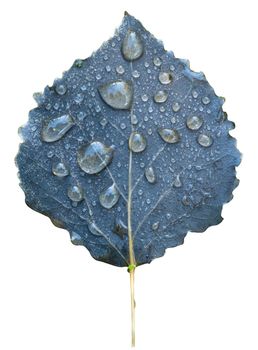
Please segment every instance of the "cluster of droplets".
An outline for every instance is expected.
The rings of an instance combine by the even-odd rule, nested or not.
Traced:
[[[115,148],[113,145],[109,146],[99,141],[93,141],[85,145],[80,146],[77,152],[77,162],[81,170],[85,173],[91,175],[98,174],[110,164],[113,158]],[[132,108],[134,96],[134,88],[131,80],[126,80],[118,79],[101,84],[98,88],[99,95],[106,104],[116,110],[129,110]],[[69,114],[63,114],[57,117],[46,119],[43,124],[41,132],[42,140],[48,143],[54,142],[59,140],[76,124],[73,117]],[[131,62],[140,58],[144,55],[144,46],[140,34],[133,30],[129,29],[126,34],[122,43],[121,48],[122,56],[126,61]],[[158,75],[158,80],[162,87],[155,92],[152,98],[155,103],[160,105],[160,112],[165,111],[164,105],[169,98],[169,92],[167,88],[174,80],[172,72],[175,68],[170,68],[171,71],[160,71]],[[99,195],[99,203],[106,209],[111,209],[118,203],[121,193],[114,182],[108,187],[103,189]],[[130,136],[128,142],[128,146],[131,151],[135,153],[143,153],[147,146],[147,140],[145,136],[138,131],[133,131]],[[171,144],[176,144],[180,142],[181,138],[180,132],[174,128],[158,128],[157,132],[162,140],[166,143]],[[72,202],[81,202],[85,197],[85,192],[80,183],[69,185],[67,192],[68,196]],[[64,178],[70,174],[70,170],[68,165],[62,160],[52,162],[52,173],[59,178]],[[191,115],[186,118],[186,125],[189,130],[193,132],[200,130],[204,122],[203,118],[197,115]],[[196,138],[199,145],[203,147],[208,147],[212,145],[213,141],[212,137],[205,133],[199,133]],[[157,177],[153,166],[146,166],[144,170],[144,175],[149,184],[156,184]],[[57,94],[61,96],[67,93],[67,88],[64,83],[57,81],[55,85],[55,90]],[[173,181],[173,186],[177,188],[183,186],[178,174]],[[123,65],[118,65],[115,69],[116,73],[121,76],[125,73],[125,69]],[[180,110],[181,106],[179,102],[173,101],[171,108],[176,113]],[[161,67],[163,61],[158,57],[154,57],[153,64],[157,67]],[[89,229],[95,234],[99,234],[98,229],[95,223],[91,223]],[[128,229],[120,223],[115,226],[118,232],[124,232]],[[75,102],[79,104],[83,101],[84,95],[81,93],[76,95]],[[136,115],[131,113],[131,124],[135,125],[139,122]],[[207,106],[210,102],[210,98],[206,96],[202,98],[202,103]],[[141,100],[146,103],[150,97],[145,93],[141,95]],[[104,117],[100,120],[100,124],[104,127],[109,121]],[[132,75],[135,79],[139,78],[140,74],[137,70],[133,70]],[[159,221],[152,224],[153,231],[159,229]],[[83,60],[77,60],[75,66],[79,68],[83,65]],[[81,122],[85,117],[86,113],[81,112],[78,118]],[[193,90],[192,96],[195,100],[199,95],[197,91]],[[120,127],[122,130],[126,128],[126,124],[121,122]],[[112,70],[108,64],[105,69],[108,73]],[[147,134],[152,135],[152,129],[149,129]],[[175,117],[172,117],[171,121],[175,124]],[[145,61],[145,67],[148,68],[149,64]],[[139,195],[142,195],[142,190],[139,190]],[[101,76],[95,78],[100,81]],[[147,115],[144,120],[148,121]],[[148,198],[146,202],[151,202]]]

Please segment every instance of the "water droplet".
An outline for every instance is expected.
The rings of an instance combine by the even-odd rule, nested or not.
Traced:
[[[174,102],[172,105],[172,108],[174,112],[178,112],[179,111],[181,107],[179,103],[178,102]]]
[[[168,72],[160,72],[159,75],[159,79],[160,83],[166,85],[171,83],[172,81],[172,74]]]
[[[207,105],[208,103],[209,105],[210,101],[209,97],[206,96],[202,98],[202,100],[203,104]]]
[[[155,57],[153,60],[154,65],[158,67],[161,66],[162,62],[160,58],[159,57]]]
[[[83,121],[86,116],[86,113],[82,111],[79,112],[77,117],[79,121]]]
[[[208,147],[212,145],[213,141],[212,137],[210,135],[204,134],[200,134],[197,139],[199,144],[204,147]]]
[[[152,228],[155,232],[159,227],[159,222],[158,221],[152,224]]]
[[[54,152],[50,150],[47,154],[48,159],[49,158],[52,158],[54,154]]]
[[[151,203],[151,200],[148,198],[147,197],[146,203],[149,204]]]
[[[95,222],[91,222],[88,224],[88,228],[91,233],[96,236],[103,236],[102,232],[101,231],[97,225],[96,226]]]
[[[62,161],[57,161],[52,164],[52,173],[57,176],[60,177],[64,177],[68,175],[69,175],[69,169],[67,165],[67,164]]]
[[[101,79],[101,75],[99,74],[97,74],[96,77],[97,80],[100,80]]]
[[[75,245],[82,245],[83,243],[83,241],[80,235],[74,231],[73,230],[70,234],[70,238],[72,243]]]
[[[154,96],[154,101],[157,103],[162,103],[166,101],[168,97],[168,92],[166,91],[161,90],[157,92],[156,93]]]
[[[189,116],[186,121],[186,123],[187,127],[191,130],[196,130],[200,129],[201,125],[202,127],[203,122],[202,118],[198,116]]]
[[[140,73],[136,70],[135,69],[132,73],[132,76],[135,78],[139,78],[140,77]]]
[[[141,97],[142,101],[144,102],[148,101],[148,95],[147,94],[143,94]]]
[[[105,67],[107,72],[110,72],[111,71],[111,67],[108,65]]]
[[[122,45],[122,52],[125,59],[130,61],[135,60],[141,57],[143,53],[143,49],[144,50],[142,41],[140,35],[136,32],[132,30],[128,30],[124,38]]]
[[[105,127],[106,126],[108,122],[106,118],[102,118],[100,121],[101,126]]]
[[[138,119],[136,115],[133,114],[131,117],[131,122],[134,126],[135,125],[138,123]]]
[[[192,93],[193,98],[197,98],[198,96],[198,92],[195,90],[193,90]]]
[[[116,71],[117,73],[122,75],[123,73],[124,75],[125,70],[123,66],[121,65],[120,65],[116,67]]]
[[[84,95],[82,93],[78,93],[74,98],[74,100],[76,104],[80,104],[83,100],[84,99]]]
[[[72,201],[76,202],[80,202],[83,198],[83,191],[80,185],[73,185],[68,188],[68,193],[67,191],[68,196]]]
[[[143,194],[143,190],[141,188],[138,192],[139,195],[141,196]]]
[[[174,129],[162,128],[163,129],[159,129],[158,132],[161,137],[165,142],[170,143],[175,143],[179,142],[180,138],[180,136],[177,130]]]
[[[42,133],[41,132],[42,139],[43,141],[48,142],[53,142],[58,140],[62,138],[74,124],[73,119],[70,115],[62,115],[62,116],[51,119],[46,120],[43,124]]]
[[[133,96],[133,87],[131,81],[126,81],[119,80],[111,82],[101,85],[98,89],[99,93],[102,98],[107,104],[115,109],[130,109],[132,104]]]
[[[113,146],[109,147],[98,141],[94,141],[89,144],[82,146],[78,151],[77,155],[77,159],[78,163],[82,170],[88,174],[95,174],[99,172],[105,168],[111,161],[113,157],[113,153],[114,149]]]
[[[121,219],[116,219],[114,227],[113,232],[120,236],[122,239],[126,234],[127,236],[128,230],[128,229],[126,225],[125,225]]]
[[[146,168],[145,171],[145,176],[148,182],[152,184],[156,182],[156,178],[155,173],[153,167],[150,166]]]
[[[81,68],[83,65],[83,60],[79,59],[76,59],[74,63],[74,66],[77,68]]]
[[[63,95],[66,93],[67,89],[67,87],[63,84],[59,83],[61,84],[57,83],[55,87],[55,91],[58,93],[56,94]]]
[[[103,207],[107,209],[111,209],[118,201],[120,196],[120,194],[115,184],[112,184],[111,186],[106,189],[101,193],[99,197],[100,203]]]
[[[173,183],[173,186],[177,188],[181,187],[182,185],[180,178],[180,177],[181,176],[177,175]]]
[[[126,127],[126,124],[125,123],[121,123],[120,126],[120,127],[123,131]]]
[[[138,153],[144,151],[147,145],[147,142],[145,138],[141,133],[137,132],[132,132],[129,139],[129,148],[134,152]]]

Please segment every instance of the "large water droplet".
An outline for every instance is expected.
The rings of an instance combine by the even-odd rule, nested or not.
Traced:
[[[80,185],[73,185],[68,188],[68,193],[67,191],[68,196],[72,201],[76,202],[80,202],[83,198],[83,190]]]
[[[138,153],[144,151],[147,145],[147,142],[145,138],[141,133],[137,132],[132,132],[129,139],[129,148],[134,152]]]
[[[53,142],[58,140],[61,139],[74,124],[74,122],[71,116],[66,114],[52,119],[48,119],[48,120],[44,122],[41,135],[42,136],[42,140],[46,142]]]
[[[112,184],[111,186],[106,189],[100,194],[99,199],[102,206],[107,209],[111,209],[118,201],[120,196],[120,194],[115,184]]]
[[[126,225],[125,225],[121,219],[116,219],[114,227],[113,232],[120,236],[122,239],[126,234],[127,236],[128,230],[128,229]]]
[[[208,147],[212,145],[213,141],[212,137],[210,135],[204,134],[203,133],[199,135],[197,140],[200,145],[204,147]]]
[[[154,183],[156,182],[156,178],[155,173],[153,167],[149,166],[150,167],[146,167],[145,172],[145,176],[148,182],[153,184]]]
[[[141,57],[143,53],[144,47],[143,49],[143,44],[140,35],[136,32],[134,31],[129,29],[126,34],[122,44],[122,52],[125,59],[130,61],[135,60]]]
[[[131,105],[132,105],[133,95],[133,87],[131,81],[126,81],[118,80],[116,81],[111,82],[101,85],[98,89],[99,93],[102,98],[107,104],[115,109],[130,109]]]
[[[52,164],[52,173],[57,176],[60,177],[64,177],[68,175],[69,175],[69,169],[67,165],[67,164],[62,161],[57,161]]]
[[[159,75],[159,79],[160,83],[166,85],[171,83],[172,81],[172,74],[168,72],[160,72]]]
[[[77,159],[78,163],[82,170],[88,174],[96,174],[102,170],[111,162],[113,155],[114,147],[109,147],[98,141],[94,141],[89,144],[82,146],[78,151],[77,155]]]
[[[154,96],[154,101],[157,103],[163,103],[167,100],[168,96],[168,92],[166,91],[160,90],[159,92],[158,90]]]
[[[203,122],[202,118],[198,116],[189,116],[186,121],[187,127],[191,130],[196,130],[200,129],[201,125],[202,127]]]
[[[159,129],[158,132],[161,137],[165,142],[170,143],[175,143],[179,142],[180,138],[180,136],[177,130],[174,129],[162,128],[163,129]]]

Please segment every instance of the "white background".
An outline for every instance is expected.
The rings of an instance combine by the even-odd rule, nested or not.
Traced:
[[[238,140],[238,146],[243,154],[243,161],[238,170],[240,185],[236,191],[234,200],[223,208],[223,223],[201,234],[189,233],[183,246],[168,250],[165,256],[136,270],[137,331],[137,349],[212,350],[237,349],[258,350],[258,300],[257,170],[258,129],[257,100],[258,31],[256,1],[200,1],[139,1],[56,1],[52,0],[16,1],[1,1],[0,18],[1,52],[0,56],[1,156],[0,311],[0,350],[39,350],[130,349],[129,275],[125,270],[94,261],[84,247],[75,247],[70,243],[68,233],[53,226],[47,218],[29,209],[24,203],[24,195],[19,187],[13,160],[18,148],[17,128],[27,120],[28,111],[36,106],[31,93],[41,90],[72,65],[75,58],[87,57],[113,34],[114,30],[121,22],[124,10],[141,20],[148,29],[179,57],[190,59],[192,68],[197,71],[202,70],[217,93],[226,97],[225,109],[238,126],[232,133]]]

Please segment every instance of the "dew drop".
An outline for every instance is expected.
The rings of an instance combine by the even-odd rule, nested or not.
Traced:
[[[198,92],[195,90],[193,90],[192,93],[193,98],[195,98],[195,100],[198,96]]]
[[[60,84],[58,83],[55,87],[55,91],[58,93],[56,94],[63,95],[67,92],[67,88],[64,84]]]
[[[158,132],[161,137],[165,142],[170,143],[175,143],[179,142],[180,138],[180,136],[177,130],[174,129],[162,128],[163,129],[159,129]]]
[[[102,118],[100,121],[101,126],[105,127],[106,126],[108,122],[106,118]]]
[[[172,105],[172,108],[174,112],[178,112],[179,111],[181,107],[179,103],[178,102],[174,102]]]
[[[156,182],[156,177],[153,167],[149,166],[150,167],[146,167],[145,172],[145,176],[148,182],[152,184]]]
[[[123,131],[126,127],[126,124],[125,123],[121,123],[120,126],[120,127]]]
[[[159,222],[158,221],[152,224],[152,228],[155,232],[159,227]]]
[[[114,149],[113,146],[109,147],[98,141],[94,141],[89,144],[82,146],[78,151],[77,156],[77,160],[79,165],[82,170],[88,174],[95,174],[103,170],[111,161],[113,157],[113,153]]]
[[[110,72],[111,70],[110,64],[109,66],[108,64],[105,68],[107,72]]]
[[[130,149],[134,152],[138,153],[144,151],[147,145],[147,142],[145,138],[141,133],[137,132],[132,132],[129,139],[129,149]]]
[[[168,96],[168,92],[163,90],[161,90],[157,92],[156,93],[154,96],[154,101],[157,103],[163,103],[167,100]]]
[[[147,94],[143,94],[141,97],[141,98],[143,102],[147,102],[148,100],[148,95]]]
[[[202,127],[203,122],[202,118],[198,116],[189,116],[186,121],[186,123],[187,127],[191,130],[196,130],[200,129],[201,125]]]
[[[116,71],[117,73],[122,75],[123,73],[124,75],[125,70],[123,66],[121,65],[120,65],[116,67]]]
[[[141,188],[138,192],[139,195],[141,196],[143,194],[143,190]]]
[[[134,126],[135,125],[138,123],[138,119],[136,115],[133,114],[131,117],[131,122]]]
[[[171,83],[172,81],[172,74],[168,72],[160,72],[159,75],[159,79],[160,83],[166,85]]]
[[[67,164],[62,161],[57,161],[52,164],[52,173],[57,176],[60,177],[64,177],[68,175],[69,175],[69,169],[67,165]]]
[[[76,202],[80,202],[83,198],[83,191],[80,185],[73,185],[68,188],[68,193],[67,191],[68,196],[72,201]]]
[[[122,52],[125,59],[131,61],[135,60],[141,57],[143,53],[144,48],[143,45],[140,35],[135,31],[129,29],[126,34],[123,41],[122,46]]]
[[[127,235],[128,231],[128,228],[127,227],[121,219],[116,219],[115,224],[113,230],[114,234],[115,233],[122,238],[126,235]]]
[[[111,209],[118,201],[120,196],[120,194],[115,184],[112,184],[111,186],[106,189],[101,193],[99,197],[100,203],[103,207],[107,209]]]
[[[51,119],[49,119],[43,123],[42,134],[41,132],[42,139],[43,141],[48,142],[53,142],[58,140],[62,138],[74,124],[73,118],[69,115],[62,115],[62,116]]]
[[[202,100],[203,104],[207,105],[208,103],[209,105],[210,101],[209,97],[206,96],[202,98]]]
[[[213,141],[212,137],[210,135],[204,134],[203,133],[199,135],[197,140],[200,145],[204,147],[208,147],[212,145]]]
[[[173,186],[177,188],[181,187],[182,185],[180,178],[180,177],[181,176],[177,175],[173,183]]]
[[[135,70],[132,72],[132,76],[135,78],[139,78],[140,76],[140,75],[139,71]]]
[[[160,58],[159,57],[155,57],[153,60],[154,65],[158,67],[161,66],[162,62]]]
[[[118,80],[116,81],[111,82],[101,85],[98,89],[101,97],[107,104],[115,109],[121,109],[123,110],[130,109],[132,104],[133,96],[133,87],[131,81],[126,81]]]
[[[96,222],[91,222],[88,224],[88,228],[91,233],[96,236],[103,236],[102,232],[99,228],[95,223]]]

